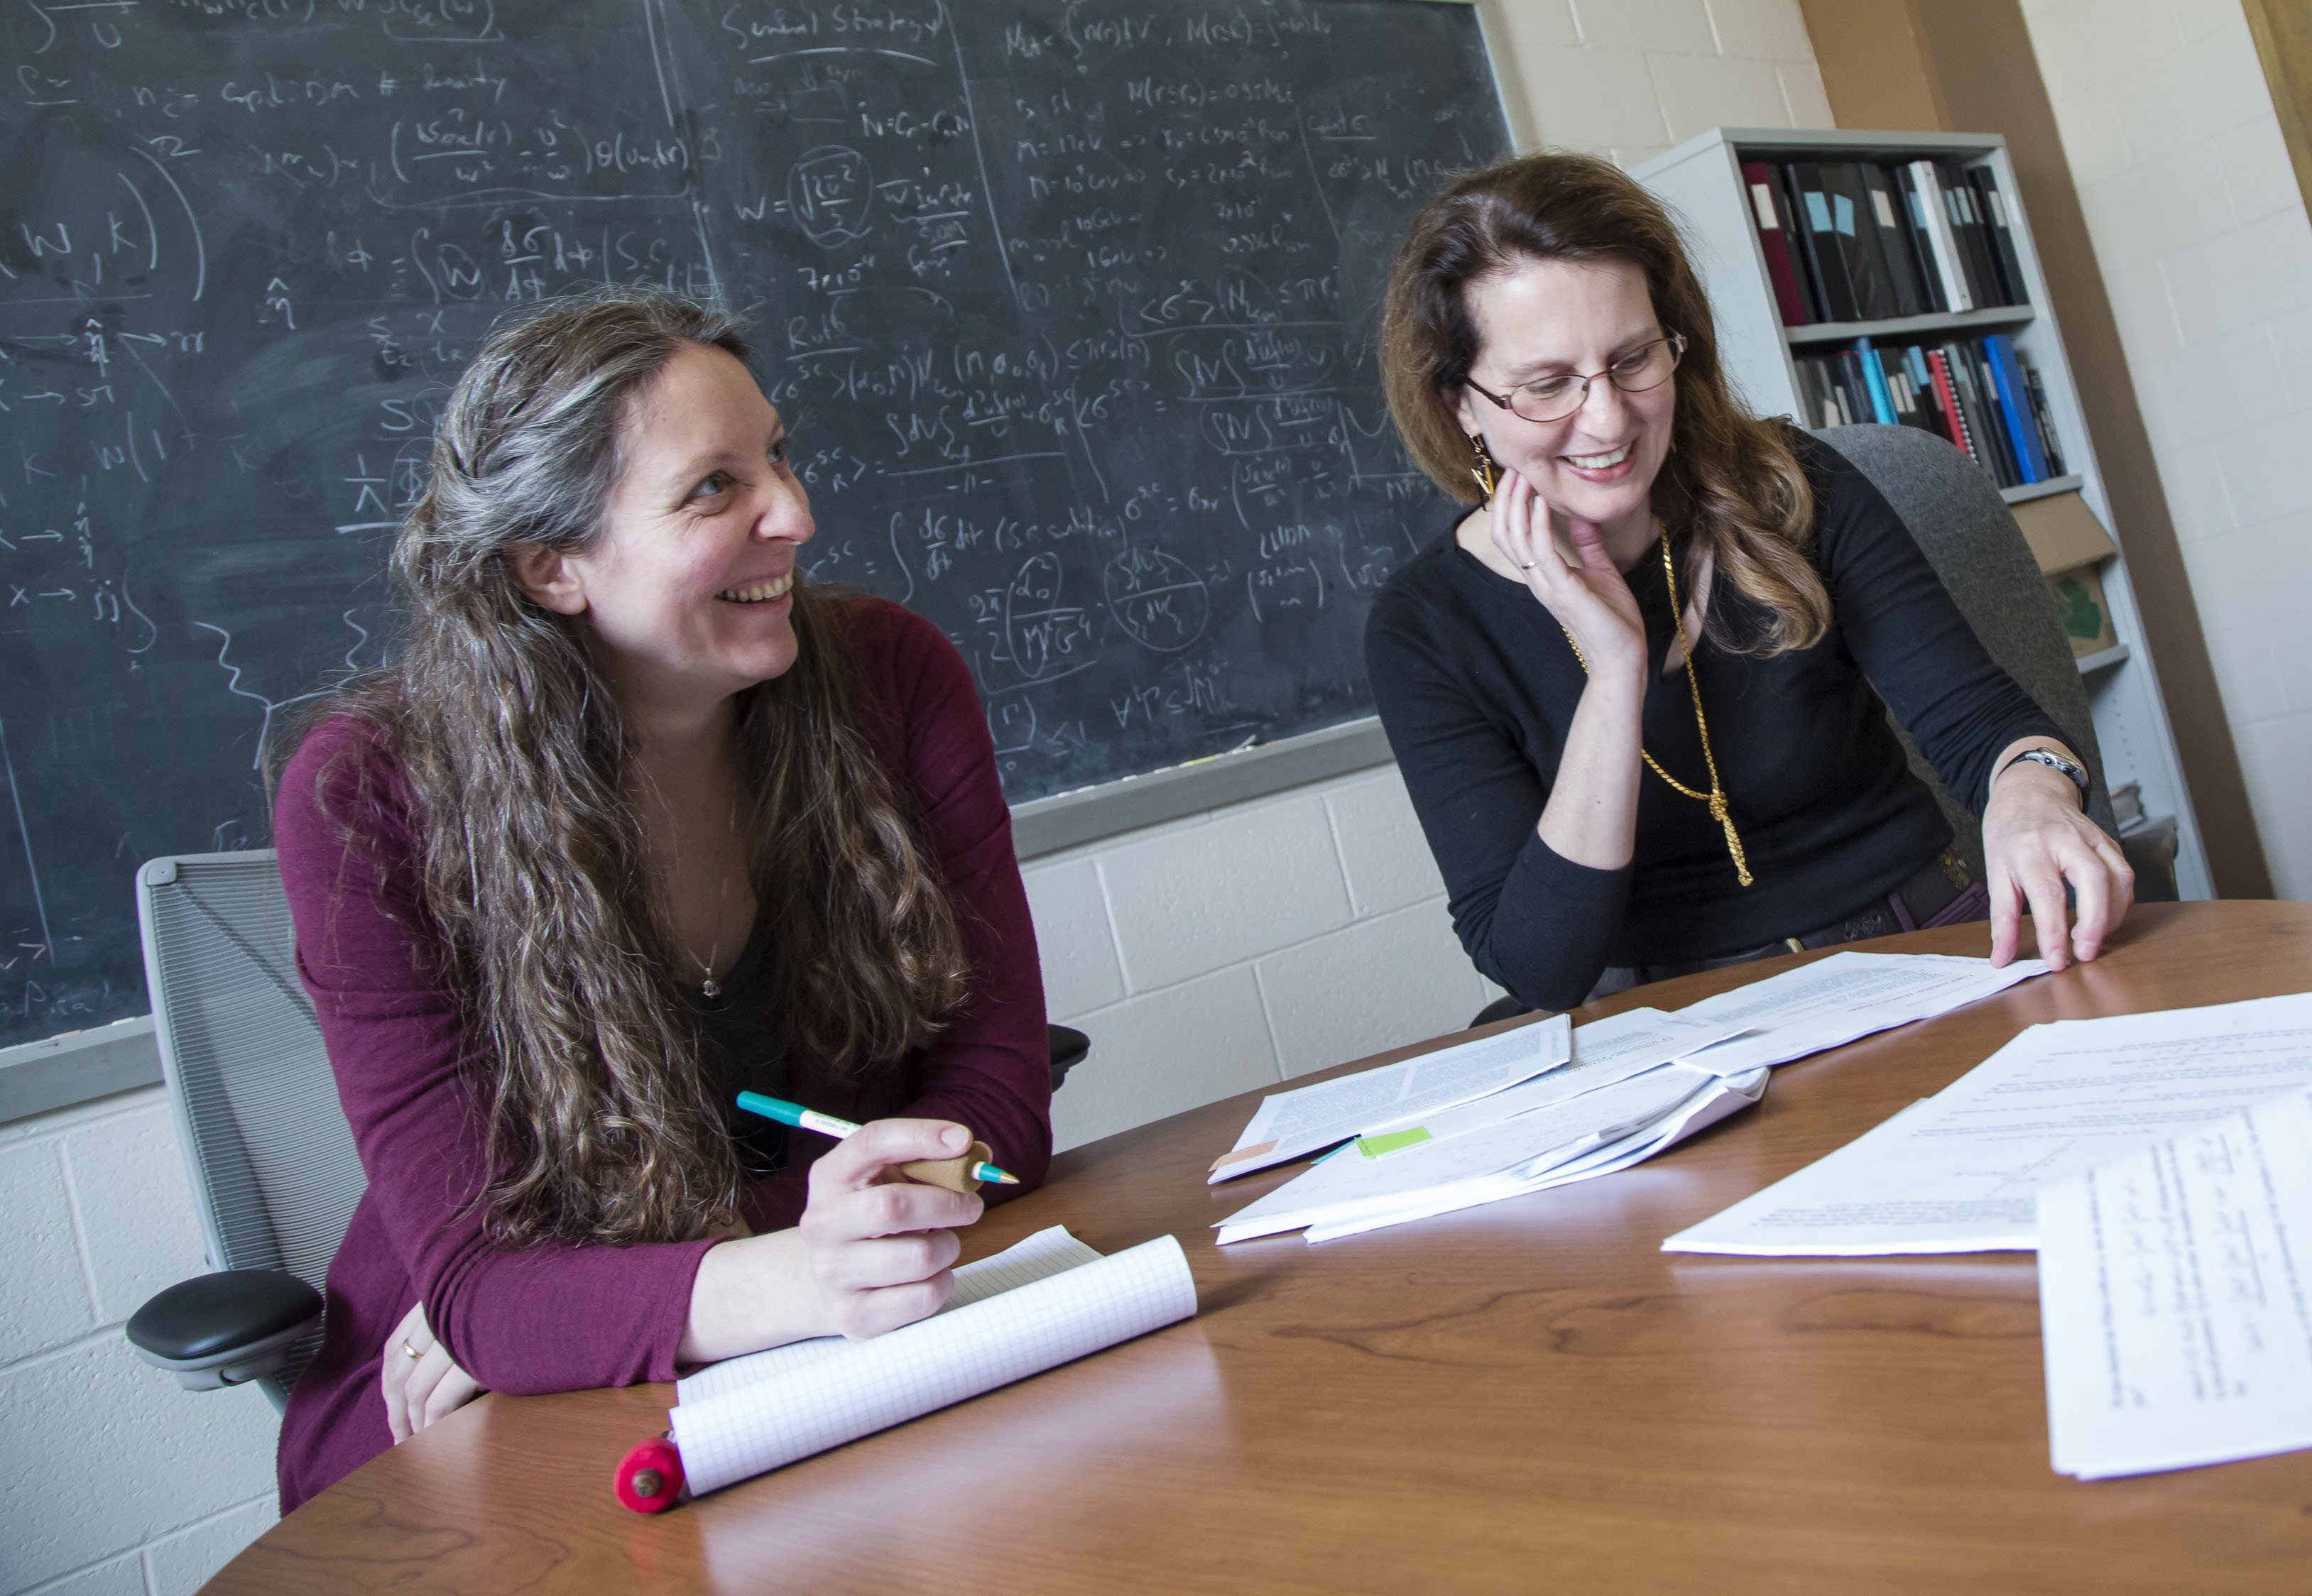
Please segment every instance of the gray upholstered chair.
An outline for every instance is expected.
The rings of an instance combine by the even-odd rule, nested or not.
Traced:
[[[1863,423],[1823,430],[1815,434],[1854,465],[1881,493],[1909,529],[1988,652],[2056,722],[2094,777],[2088,812],[2108,833],[2117,834],[2082,679],[2051,595],[2016,521],[1988,476],[1954,446],[1922,429]],[[1953,826],[1956,849],[1981,871],[1980,823],[1948,794],[1897,724],[1912,767],[1935,791]]]

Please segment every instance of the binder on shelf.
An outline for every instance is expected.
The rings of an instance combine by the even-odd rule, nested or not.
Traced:
[[[1843,252],[1838,247],[1838,232],[1832,201],[1822,184],[1819,167],[1809,163],[1792,163],[1789,169],[1798,229],[1804,260],[1817,285],[1825,321],[1852,321],[1861,318]]]
[[[1951,440],[1980,466],[1984,465],[1984,457],[1968,427],[1966,415],[1961,406],[1949,367],[1940,349],[1927,352],[1925,357],[1934,381],[1940,406],[1943,412]]]
[[[1955,231],[1962,245],[1962,257],[1977,308],[1988,308],[2007,302],[1998,278],[1992,249],[1973,187],[1966,173],[1952,166],[1946,166],[1940,178],[1954,211]]]
[[[1947,294],[1934,250],[1928,216],[1928,202],[1922,194],[1917,176],[1906,163],[1887,168],[1904,207],[1906,237],[1917,268],[1926,311],[1937,314],[1949,313],[1954,308]]]
[[[1813,323],[1830,320],[1829,301],[1811,258],[1794,175],[1787,163],[1769,167],[1773,182],[1773,194],[1797,280]]]
[[[1984,340],[2007,434],[2012,440],[2023,482],[2027,484],[2046,479],[2047,471],[2035,442],[2036,425],[2032,419],[2029,400],[2010,339],[2002,334],[1993,334]]]
[[[1952,224],[1950,208],[1934,161],[1922,160],[1910,162],[1906,170],[1921,200],[1923,224],[1934,260],[1943,298],[1949,312],[1965,312],[1976,308],[1961,259],[1959,244]]]
[[[1893,397],[1887,384],[1885,371],[1869,337],[1856,339],[1851,356],[1859,368],[1875,419],[1882,424],[1896,424],[1897,420]]]
[[[2029,398],[2042,457],[2050,479],[2067,475],[2043,379],[2036,369],[2025,364],[2022,369],[2026,390]]]
[[[2002,281],[2004,304],[2021,305],[2029,303],[2023,271],[2008,218],[2006,204],[1994,172],[1987,166],[1975,168],[1969,173],[1986,225],[1985,229]]]
[[[1983,463],[2001,488],[2019,484],[2019,478],[1995,420],[1983,362],[1964,344],[1953,341],[1943,347],[1963,411],[1982,449]]]
[[[1888,319],[1900,314],[1879,245],[1870,197],[1858,164],[1851,162],[1826,162],[1817,169],[1832,216],[1835,243],[1844,264],[1856,306],[1856,320]]]
[[[1913,261],[1907,222],[1889,174],[1883,167],[1861,163],[1855,169],[1869,202],[1866,214],[1874,226],[1878,256],[1891,296],[1893,315],[1904,317],[1921,315],[1928,310]]]
[[[1742,174],[1750,196],[1754,220],[1783,325],[1789,327],[1807,326],[1817,318],[1810,313],[1789,239],[1787,203],[1782,199],[1773,173],[1765,161],[1748,161],[1742,164]]]

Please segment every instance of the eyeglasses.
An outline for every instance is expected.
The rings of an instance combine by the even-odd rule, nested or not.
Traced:
[[[1496,394],[1465,378],[1465,387],[1525,420],[1537,423],[1555,422],[1575,414],[1586,404],[1591,382],[1603,376],[1623,393],[1638,393],[1658,388],[1671,376],[1683,356],[1687,343],[1682,335],[1672,333],[1628,352],[1598,374],[1563,373],[1545,377],[1518,386],[1505,395]]]

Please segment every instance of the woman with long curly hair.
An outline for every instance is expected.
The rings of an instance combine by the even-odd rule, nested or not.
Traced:
[[[1414,461],[1470,509],[1396,573],[1370,612],[1366,657],[1381,718],[1449,892],[1456,928],[1479,969],[1528,1006],[1555,1007],[1675,973],[1989,913],[1996,963],[2015,956],[2025,903],[2049,963],[2093,958],[2132,901],[2132,877],[2115,843],[2083,815],[2089,775],[2055,724],[1985,654],[1905,528],[1870,482],[1833,449],[1783,423],[1750,416],[1728,390],[1707,301],[1670,218],[1637,183],[1603,160],[1547,153],[1457,179],[1418,214],[1395,260],[1385,305],[1381,367],[1393,418]],[[1878,705],[1884,698],[1950,791],[1982,815],[1985,880],[1970,881],[1932,793],[1912,773]]]
[[[1032,1186],[1049,1159],[1048,1053],[1036,948],[984,717],[964,662],[937,630],[892,604],[809,588],[797,563],[815,528],[782,421],[749,373],[735,325],[684,300],[609,289],[554,304],[494,331],[455,387],[437,431],[426,487],[402,525],[392,557],[406,625],[395,662],[331,699],[280,776],[274,824],[300,958],[369,1183],[328,1275],[325,1343],[290,1397],[278,1457],[285,1511],[483,1388],[536,1392],[671,1379],[678,1368],[819,1334],[875,1335],[935,1311],[979,1198],[905,1181],[895,1166],[989,1142],[998,1164]],[[739,1090],[758,1089],[871,1124],[842,1143],[805,1145],[735,1110]]]

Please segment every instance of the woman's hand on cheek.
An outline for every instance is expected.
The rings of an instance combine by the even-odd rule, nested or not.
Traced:
[[[1563,527],[1579,564],[1568,565],[1551,534],[1551,510],[1528,481],[1515,470],[1502,470],[1491,504],[1490,534],[1497,548],[1517,568],[1531,591],[1572,639],[1590,671],[1626,669],[1643,674],[1646,648],[1642,618],[1630,585],[1607,554],[1600,529],[1593,523],[1566,517]]]
[[[906,1163],[954,1157],[969,1148],[969,1132],[948,1121],[894,1119],[871,1122],[820,1157],[810,1169],[808,1205],[798,1226],[806,1252],[808,1274],[820,1303],[821,1333],[840,1333],[854,1340],[877,1336],[933,1313],[944,1304],[952,1286],[951,1268],[961,1248],[953,1229],[974,1223],[984,1210],[980,1198],[909,1181],[896,1167]]]
[[[2076,789],[2066,777],[2034,763],[2009,767],[1995,778],[1984,816],[1983,835],[1992,912],[1993,964],[2005,965],[2019,954],[2023,909],[2030,911],[2040,957],[2055,969],[2096,957],[2132,903],[2133,875],[2117,844],[2080,811]],[[2065,884],[2077,907],[2076,923],[2066,926]]]

